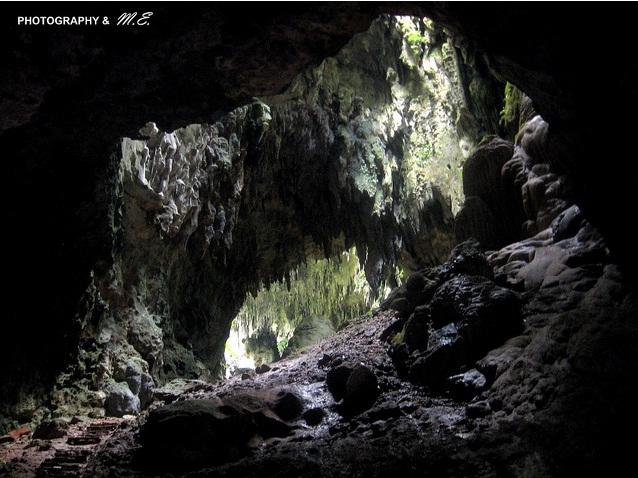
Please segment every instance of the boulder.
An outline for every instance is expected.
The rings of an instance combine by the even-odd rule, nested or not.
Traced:
[[[498,226],[495,215],[491,208],[486,204],[484,200],[476,196],[468,196],[465,200],[461,208],[455,217],[454,225],[455,241],[460,242],[470,239],[476,239],[485,249],[495,249],[502,245],[502,232]]]
[[[347,380],[342,405],[339,411],[345,416],[351,416],[356,415],[370,408],[375,402],[379,394],[378,383],[376,376],[369,368],[363,365],[358,365],[352,371]]]
[[[109,416],[121,417],[125,415],[137,415],[140,411],[140,399],[130,390],[129,385],[125,382],[110,382],[105,389],[106,397],[104,405],[106,415]]]
[[[46,440],[65,437],[68,432],[69,426],[69,422],[61,418],[55,418],[53,419],[46,419],[41,422],[34,431],[33,436],[34,439],[46,439]]]
[[[515,151],[514,144],[499,138],[494,138],[489,142],[480,146],[465,163],[463,167],[463,187],[466,201],[455,219],[455,237],[458,242],[472,237],[476,238],[485,248],[496,249],[519,238],[522,223],[525,219],[520,203],[520,185],[516,182],[520,180],[520,163],[510,163]]]
[[[470,400],[487,388],[487,378],[475,368],[464,373],[451,376],[446,380],[446,386],[452,397],[461,400]]]
[[[313,408],[309,409],[303,413],[302,417],[309,426],[316,426],[320,424],[323,420],[325,416],[324,409],[316,407],[318,408]]]
[[[277,394],[273,407],[274,412],[284,421],[291,421],[299,417],[303,410],[303,403],[299,397],[293,392],[286,390],[280,390]]]
[[[246,454],[251,447],[260,443],[259,439],[289,436],[293,427],[285,422],[299,417],[303,409],[302,401],[290,390],[264,390],[243,393],[220,398],[178,401],[151,411],[146,422],[142,426],[140,432],[140,441],[142,445],[140,452],[141,463],[148,469],[179,471],[191,470],[236,460]]]
[[[501,202],[503,198],[503,184],[501,176],[501,171],[505,163],[511,159],[514,152],[513,144],[500,138],[496,138],[488,143],[479,147],[465,162],[463,168],[463,189],[466,197],[475,196],[481,198],[491,210],[497,210],[502,206]]]
[[[257,430],[255,423],[248,414],[237,413],[236,408],[226,407],[220,399],[214,400],[192,400],[176,402],[152,411],[140,432],[140,440],[142,445],[141,456],[143,463],[149,468],[172,470],[187,470],[236,459],[244,455],[248,449],[248,442]]]
[[[262,374],[267,372],[271,370],[271,367],[268,365],[264,363],[256,367],[255,372],[258,374]]]
[[[422,383],[434,388],[438,388],[447,377],[457,372],[460,366],[466,362],[467,358],[466,347],[464,339],[458,332],[453,324],[452,324],[438,331],[433,343],[428,346],[428,351],[417,356],[413,361],[409,367],[409,378],[415,382]],[[433,342],[431,335],[430,342]]]
[[[341,364],[328,371],[326,378],[326,384],[329,391],[332,395],[335,401],[339,401],[344,397],[346,390],[346,384],[353,368],[351,365],[345,364]]]
[[[509,289],[497,285],[493,282],[484,278],[475,276],[460,275],[444,283],[437,291],[430,304],[433,327],[440,327],[452,323],[457,323],[459,332],[463,336],[471,356],[478,358],[492,348],[499,345],[508,338],[519,333],[522,329],[521,304],[519,296]]]
[[[429,325],[431,318],[429,306],[425,305],[417,306],[407,321],[403,329],[403,340],[411,350],[423,350],[427,347],[429,332]]]
[[[295,329],[293,335],[290,339],[287,346],[282,355],[283,357],[287,357],[292,353],[315,344],[327,337],[334,335],[335,331],[334,327],[328,318],[310,315],[305,317]]]
[[[464,274],[484,277],[490,279],[493,277],[493,271],[479,242],[475,240],[467,240],[455,246],[448,257],[447,262],[435,269],[444,271],[441,278],[443,280],[449,279],[452,274]]]

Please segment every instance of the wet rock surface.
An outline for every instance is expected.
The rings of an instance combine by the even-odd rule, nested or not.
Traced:
[[[407,279],[405,288],[394,291],[393,296],[381,306],[392,310],[400,297],[404,300],[398,313],[408,317],[402,329],[385,335],[391,344],[390,353],[398,370],[414,380],[435,388],[441,385],[446,378],[456,373],[511,337],[520,333],[523,328],[520,294],[510,289],[499,286],[488,277],[466,273],[486,273],[491,276],[485,255],[481,253],[477,242],[471,241],[460,245],[454,250],[446,263],[435,268],[420,271]]]

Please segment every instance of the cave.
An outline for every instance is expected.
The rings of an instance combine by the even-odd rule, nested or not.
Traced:
[[[0,135],[8,166],[6,310],[0,332],[0,477],[111,476],[371,476],[604,476],[620,474],[632,463],[630,431],[638,424],[632,384],[638,370],[637,258],[630,221],[637,173],[631,150],[631,114],[638,101],[638,62],[633,54],[633,11],[620,5],[432,2],[286,3],[237,3],[163,4],[121,21],[128,5],[13,4],[1,14]]]

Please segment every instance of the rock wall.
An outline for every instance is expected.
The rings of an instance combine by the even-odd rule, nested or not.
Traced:
[[[636,292],[616,263],[603,237],[574,202],[569,177],[556,173],[549,160],[553,155],[549,132],[553,128],[538,115],[524,121],[514,143],[497,138],[479,147],[465,165],[477,182],[465,181],[467,199],[456,220],[457,232],[482,239],[482,248],[493,247],[501,237],[489,234],[506,220],[516,223],[521,239],[485,254],[480,251],[478,242],[466,241],[456,247],[445,265],[416,272],[382,304],[384,308],[396,310],[401,317],[381,335],[390,343],[389,351],[398,372],[408,379],[426,386],[431,393],[469,402],[466,408],[467,418],[481,420],[471,427],[477,439],[462,446],[490,463],[500,463],[514,475],[559,476],[571,473],[604,473],[629,461],[628,446],[617,427],[631,427],[637,422],[629,390],[637,367],[635,337]],[[501,218],[492,213],[489,204],[501,204],[510,192],[517,191],[519,209],[502,210]],[[470,221],[464,210],[477,215],[476,221]],[[484,209],[472,209],[479,199]],[[491,188],[479,189],[489,183]]]

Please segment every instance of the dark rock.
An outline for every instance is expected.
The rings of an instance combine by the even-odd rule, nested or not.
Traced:
[[[455,219],[455,237],[458,242],[474,236],[487,249],[497,249],[519,238],[521,225],[525,219],[520,203],[520,187],[511,181],[518,177],[510,173],[510,167],[506,168],[514,153],[514,144],[496,137],[488,143],[480,146],[464,164],[463,171],[463,185],[466,201]]]
[[[277,393],[277,397],[274,404],[273,409],[277,415],[283,420],[287,421],[291,421],[299,417],[299,416],[303,410],[303,402],[297,395],[292,392],[286,390],[282,390]]]
[[[447,380],[446,387],[454,398],[462,400],[470,400],[483,391],[487,385],[487,378],[475,368],[467,372],[449,377]]]
[[[489,415],[492,411],[487,401],[480,401],[469,404],[466,408],[466,414],[468,418],[481,418]]]
[[[391,338],[402,330],[406,322],[405,318],[401,318],[393,322],[383,330],[378,339],[385,342],[391,339]]]
[[[450,333],[450,335],[440,339],[439,343],[432,347],[425,353],[417,357],[411,365],[409,369],[409,375],[410,379],[433,387],[437,387],[443,382],[445,378],[456,372],[462,364],[466,362],[467,353],[464,339],[455,331]]]
[[[324,367],[328,365],[332,360],[333,359],[330,355],[326,354],[324,354],[321,359],[317,362],[317,365],[320,367]]]
[[[258,374],[262,374],[267,372],[271,370],[271,367],[268,365],[264,363],[255,368],[255,372]]]
[[[428,332],[430,317],[431,319],[429,306],[418,306],[405,324],[403,331],[403,340],[412,351],[417,350],[424,350],[427,346],[429,333]]]
[[[384,308],[395,310],[400,316],[406,317],[410,315],[414,308],[414,304],[405,297],[396,297],[390,302],[384,304]]]
[[[34,431],[33,438],[38,439],[50,439],[61,438],[67,435],[69,427],[69,422],[61,418],[56,418],[52,419],[43,420]]]
[[[306,422],[310,426],[316,426],[320,424],[323,420],[325,416],[325,411],[321,408],[312,408],[305,411],[302,415],[302,417]]]
[[[519,336],[511,339],[501,346],[491,351],[485,356],[476,362],[476,367],[487,379],[490,384],[494,382],[511,364],[521,353],[525,346],[529,344],[530,339],[526,336]]]
[[[409,348],[405,342],[398,341],[398,342],[394,344],[388,349],[388,353],[391,358],[394,365],[400,375],[406,375],[411,362],[411,356]]]
[[[527,156],[523,149],[519,146],[515,146],[514,154],[511,159],[504,164],[501,173],[503,180],[506,184],[510,184],[518,190],[518,195],[521,196],[521,187],[526,182],[527,178],[525,167],[525,160]],[[519,197],[519,202],[522,206],[522,197]]]
[[[154,388],[155,384],[154,381],[150,375],[143,372],[140,377],[140,387],[138,395],[140,402],[141,409],[145,409],[152,402],[154,394]]]
[[[288,417],[296,414],[299,401],[292,393],[279,390],[272,399],[269,391],[264,391],[233,395],[228,397],[203,400],[189,400],[176,402],[156,409],[150,412],[147,420],[140,429],[140,441],[142,445],[140,457],[142,463],[147,469],[188,470],[235,460],[246,454],[256,437],[268,438],[289,436],[292,428],[277,417],[275,409]]]
[[[417,272],[418,273],[411,274],[407,279],[405,285],[406,287],[407,297],[411,299],[416,298],[420,294],[427,284],[427,280],[421,273]]]
[[[459,273],[476,276],[481,276],[490,279],[493,277],[493,271],[479,243],[475,240],[467,240],[455,246],[451,252],[446,263],[439,267],[438,269],[444,272],[443,279],[447,280],[451,274],[459,274]]]
[[[433,327],[439,327],[454,322],[459,324],[459,329],[473,355],[479,356],[495,346],[499,345],[506,339],[520,332],[522,327],[521,310],[521,303],[517,294],[484,278],[473,276],[459,275],[442,285],[437,291],[430,304]]]
[[[106,388],[106,394],[107,394],[104,405],[105,411],[108,416],[122,417],[124,415],[138,414],[140,411],[140,400],[130,389],[127,383],[123,382],[110,382]]]
[[[430,303],[430,307],[433,327],[438,328],[453,322],[460,322],[470,314],[476,314],[478,310],[484,305],[495,285],[490,281],[478,276],[459,275],[446,282],[438,289]]]
[[[514,147],[511,142],[496,138],[488,143],[479,147],[465,162],[463,168],[463,189],[466,197],[476,196],[482,199],[491,210],[498,211],[502,206],[501,202],[503,198],[503,186],[501,172],[504,164],[512,158]]]
[[[471,360],[481,357],[490,350],[501,344],[507,339],[522,332],[523,328],[523,322],[521,312],[521,302],[518,296],[509,289],[497,287],[491,293],[489,302],[483,307],[477,310],[475,314],[468,314],[459,326],[459,331],[465,340],[467,345],[469,355]]]
[[[474,196],[468,196],[465,200],[461,208],[455,217],[454,229],[456,242],[461,242],[470,239],[476,239],[485,249],[497,249],[501,243],[501,231],[495,227],[496,219],[494,212],[489,207],[481,198]]]
[[[344,396],[346,392],[346,385],[349,377],[353,369],[351,365],[343,364],[333,368],[327,373],[326,382],[328,389],[336,401],[340,401]]]
[[[375,374],[367,367],[363,365],[358,365],[352,371],[346,382],[345,392],[341,409],[342,414],[346,416],[351,416],[356,415],[366,410],[372,406],[376,400],[379,394],[378,381]]]
[[[177,470],[195,469],[205,465],[234,460],[245,454],[248,449],[248,442],[257,431],[257,426],[248,413],[239,413],[235,408],[223,406],[221,400],[192,400],[178,402],[153,410],[139,432],[142,445],[141,459],[150,468]]]

